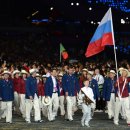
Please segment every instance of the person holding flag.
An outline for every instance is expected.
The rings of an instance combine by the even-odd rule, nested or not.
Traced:
[[[125,112],[128,126],[130,126],[130,115],[129,100],[128,77],[127,79],[128,74],[128,70],[127,69],[123,69],[122,71],[122,75],[123,76],[119,77],[118,72],[117,61],[115,45],[114,35],[113,26],[112,17],[111,8],[110,8],[105,15],[101,21],[96,31],[89,44],[85,54],[86,57],[89,57],[94,55],[97,54],[105,49],[105,46],[110,45],[114,45],[115,62],[116,68],[117,79],[115,92],[117,92],[116,97],[115,109],[114,120],[114,124],[117,125],[118,125],[119,119],[119,113],[121,109],[122,105]]]
[[[126,119],[128,126],[130,126],[130,115],[129,100],[129,95],[130,89],[128,83],[130,79],[128,77],[129,71],[126,69],[122,69],[121,73],[121,77],[118,78],[120,79],[117,79],[115,86],[116,96],[115,109],[114,120],[114,124],[116,125],[120,125],[118,124],[119,120],[119,114],[121,110],[121,107],[123,107],[125,113]]]

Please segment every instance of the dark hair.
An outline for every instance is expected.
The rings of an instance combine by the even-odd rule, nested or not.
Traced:
[[[57,68],[51,68],[51,70],[49,71],[53,72],[53,70],[56,70],[57,72]]]
[[[74,66],[70,65],[69,64],[68,69],[73,69],[73,67]]]
[[[84,79],[83,83],[84,82],[89,81],[88,79]]]
[[[95,70],[99,69],[98,70],[100,71],[99,67],[96,67]]]
[[[51,71],[51,68],[47,66],[44,68],[49,71]]]

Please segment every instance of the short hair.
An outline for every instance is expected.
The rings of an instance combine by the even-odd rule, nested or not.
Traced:
[[[70,65],[69,64],[68,69],[73,69],[73,67],[74,66]]]
[[[85,84],[85,82],[89,82],[90,81],[86,79],[86,80],[83,81],[84,86]]]
[[[57,68],[51,68],[51,70],[49,71],[53,72],[53,70],[56,70],[57,72]]]
[[[45,70],[51,71],[51,68],[47,66],[43,68],[47,69]]]
[[[84,79],[83,83],[90,80],[88,80],[88,79]]]
[[[95,70],[99,70],[99,71],[101,70],[97,67],[96,66]]]

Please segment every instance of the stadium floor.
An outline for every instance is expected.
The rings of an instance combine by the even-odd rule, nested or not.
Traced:
[[[32,123],[31,124],[27,124],[22,118],[15,115],[13,117],[13,124],[9,124],[5,123],[5,119],[1,119],[0,122],[0,130],[87,130],[85,129],[90,130],[130,130],[130,127],[127,126],[125,121],[120,119],[119,126],[116,126],[114,125],[112,120],[107,119],[107,114],[103,113],[95,113],[94,117],[93,118],[90,123],[90,128],[80,126],[82,125],[80,124],[82,115],[81,110],[80,110],[76,112],[74,117],[74,121],[72,121],[70,122],[65,120],[64,117],[62,117],[58,116],[54,122],[50,122],[46,120],[48,119],[43,118],[44,122],[42,123],[36,123],[32,121]]]

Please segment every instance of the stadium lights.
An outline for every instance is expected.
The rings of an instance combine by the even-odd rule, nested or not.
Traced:
[[[79,3],[76,3],[77,6],[79,6]]]
[[[75,3],[71,3],[71,6],[75,5],[73,4]]]
[[[106,4],[110,7],[113,7],[117,9],[117,8],[124,12],[128,12],[126,13],[130,12],[130,8],[128,7],[129,3],[129,0],[94,0],[96,1],[92,0],[87,0],[88,3],[91,4],[94,2],[97,4],[103,3],[101,4]]]
[[[125,20],[123,19],[121,19],[121,24],[125,24]]]
[[[89,8],[90,12],[92,9],[90,6]]]
[[[75,6],[79,6],[79,2],[75,3],[72,2],[71,5],[72,6],[77,5]]]
[[[53,10],[55,8],[51,7],[50,10]]]

